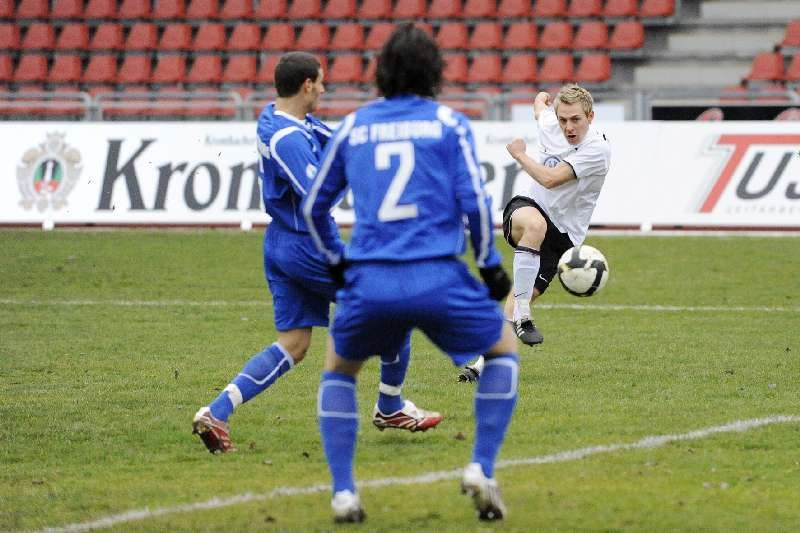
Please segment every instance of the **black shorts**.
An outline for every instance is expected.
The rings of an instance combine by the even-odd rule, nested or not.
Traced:
[[[558,261],[563,253],[574,246],[568,235],[559,231],[544,211],[533,199],[523,196],[514,196],[504,208],[503,217],[503,233],[505,241],[514,248],[518,247],[511,237],[512,221],[511,217],[514,211],[521,207],[535,207],[545,219],[547,226],[546,234],[540,249],[540,268],[534,286],[540,294],[545,292],[556,273]]]

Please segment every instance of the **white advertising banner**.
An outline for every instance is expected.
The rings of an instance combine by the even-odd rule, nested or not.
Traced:
[[[1,122],[0,131],[3,154],[0,164],[0,224],[92,224],[197,225],[263,223],[268,220],[262,209],[257,177],[258,158],[255,146],[255,124],[238,122],[105,123]],[[800,227],[800,122],[736,122],[698,123],[676,122],[597,122],[612,144],[612,165],[592,220],[593,225],[620,226]],[[477,122],[473,124],[477,149],[495,205],[495,221],[499,223],[503,205],[514,194],[525,193],[531,179],[515,164],[504,148],[517,135],[526,139],[530,153],[535,153],[536,124],[521,122]],[[340,223],[353,223],[352,209],[345,203],[333,213]]]

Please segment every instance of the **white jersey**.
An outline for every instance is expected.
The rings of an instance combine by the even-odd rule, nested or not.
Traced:
[[[548,167],[554,167],[563,160],[571,165],[577,178],[552,189],[547,189],[533,179],[529,195],[545,212],[560,231],[567,233],[574,245],[582,244],[585,238],[593,211],[610,165],[610,145],[604,134],[591,125],[583,141],[577,145],[570,145],[564,136],[553,108],[549,107],[540,114],[538,121],[539,135],[539,163]]]

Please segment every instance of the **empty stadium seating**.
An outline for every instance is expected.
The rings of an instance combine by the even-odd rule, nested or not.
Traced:
[[[319,56],[325,66],[326,81],[340,90],[369,90],[374,80],[377,52],[400,21],[413,21],[436,38],[446,55],[444,78],[451,89],[476,89],[491,95],[506,86],[567,81],[578,78],[600,84],[611,82],[611,58],[626,57],[625,53],[642,49],[645,39],[644,20],[675,15],[675,0],[196,0],[0,0],[0,91],[27,88],[94,91],[109,90],[163,91],[174,95],[182,88],[196,86],[218,90],[270,87],[277,58],[286,50],[307,50]],[[755,61],[748,80],[770,82],[787,80],[797,82],[797,59],[787,52],[784,70],[764,74],[765,66]],[[788,24],[782,47],[800,47],[800,19]],[[769,68],[778,68],[775,59]]]

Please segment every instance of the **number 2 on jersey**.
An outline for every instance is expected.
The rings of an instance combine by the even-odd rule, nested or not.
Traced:
[[[417,204],[398,204],[399,200],[406,187],[414,169],[415,160],[413,143],[407,141],[378,143],[375,148],[375,169],[380,170],[390,169],[392,156],[398,156],[400,165],[391,181],[386,194],[378,211],[378,219],[383,222],[387,222],[413,218],[418,216]]]

